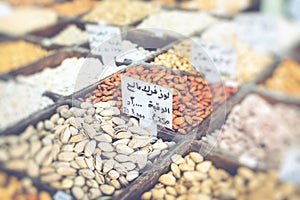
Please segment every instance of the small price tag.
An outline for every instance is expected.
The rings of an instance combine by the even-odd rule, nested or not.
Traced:
[[[61,191],[57,191],[59,192],[56,192],[54,196],[53,195],[54,200],[72,200],[73,198],[69,195]]]
[[[96,25],[88,24],[87,26],[86,24],[86,29],[89,35],[89,42],[92,54],[101,55],[103,63],[103,64],[108,65],[111,63],[114,63],[114,58],[121,52],[122,48],[122,42],[120,30],[118,27],[107,26],[103,24]]]
[[[191,42],[191,64],[193,69],[203,73],[205,74],[205,78],[207,82],[212,84],[220,81],[220,76],[218,71],[216,68],[216,66],[213,61],[213,56],[209,54],[205,48],[203,47],[203,43],[200,39],[194,38],[193,38]]]
[[[270,15],[247,14],[243,15],[239,15],[236,19],[237,25],[237,37],[241,42],[246,44],[256,51],[265,54],[273,51],[274,47],[278,44],[278,31],[279,33],[278,25],[278,21],[276,17]]]
[[[300,175],[299,177],[300,171],[300,148],[291,148],[286,154],[279,171],[279,177],[281,181],[290,182],[299,184],[300,182]]]
[[[143,120],[149,120],[156,121],[158,124],[171,129],[172,127],[172,101],[173,93],[172,89],[166,88],[161,86],[146,82],[126,76],[122,76],[121,80],[122,94],[122,100],[123,112],[136,117]]]

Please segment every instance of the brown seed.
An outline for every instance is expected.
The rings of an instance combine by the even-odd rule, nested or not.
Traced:
[[[178,117],[174,119],[173,122],[173,123],[177,125],[182,125],[180,124],[184,123],[185,119],[184,121],[184,117]]]

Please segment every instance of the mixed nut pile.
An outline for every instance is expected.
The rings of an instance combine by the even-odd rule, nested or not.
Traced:
[[[288,148],[292,145],[298,145],[300,142],[299,138],[300,136],[300,110],[297,106],[292,106],[280,103],[274,105],[274,104],[268,102],[257,94],[248,94],[242,102],[233,108],[222,128],[209,135],[202,139],[213,145],[216,140],[218,141],[217,146],[221,151],[229,153],[241,159],[246,157],[257,162],[263,162],[270,168],[277,169],[282,161]]]
[[[272,171],[264,172],[254,172],[248,168],[242,167],[238,168],[236,175],[232,175],[223,169],[216,168],[211,161],[205,160],[198,152],[192,152],[184,157],[180,155],[176,154],[171,157],[172,161],[169,172],[160,176],[157,184],[150,190],[144,193],[141,198],[143,200],[163,200],[195,200],[240,199],[290,199],[294,200],[298,199],[296,187],[290,184],[284,183],[279,183],[276,173]]]
[[[81,103],[81,107],[70,107],[66,105],[58,107],[56,112],[48,119],[38,122],[35,127],[31,125],[20,135],[14,135],[2,136],[0,141],[0,161],[5,169],[21,172],[25,172],[30,177],[39,179],[41,183],[45,183],[56,189],[61,190],[73,195],[77,199],[109,199],[112,195],[120,193],[129,183],[137,178],[142,172],[167,153],[169,149],[175,145],[175,142],[167,142],[152,136],[150,132],[145,129],[140,128],[137,120],[133,118],[127,119],[123,119],[120,115],[120,110],[115,106],[116,102],[112,101],[100,102],[93,105],[87,102]]]
[[[0,172],[0,192],[1,196],[0,198],[4,200],[16,199],[37,200],[50,200],[52,199],[49,193],[44,191],[38,191],[38,189],[37,188],[33,186],[31,179],[27,178],[24,178],[21,180],[14,176],[11,176],[2,172]]]

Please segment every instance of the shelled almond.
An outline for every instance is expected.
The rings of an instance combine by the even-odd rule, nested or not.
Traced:
[[[0,162],[4,168],[9,170],[26,173],[29,177],[38,179],[43,184],[47,184],[53,188],[58,190],[62,190],[78,199],[96,199],[101,198],[106,199],[118,194],[141,174],[141,173],[167,153],[169,149],[175,145],[175,142],[168,142],[153,136],[148,130],[140,128],[136,119],[132,118],[123,118],[120,114],[119,108],[115,107],[115,102],[111,101],[109,102],[99,102],[94,105],[87,102],[83,102],[80,107],[70,107],[66,105],[58,107],[56,112],[48,119],[38,122],[35,127],[31,125],[27,127],[25,131],[19,135],[15,135],[1,136],[0,153]]]
[[[155,67],[144,68],[143,66],[128,67],[124,73],[116,73],[111,77],[104,80],[99,84],[97,89],[91,93],[86,95],[86,98],[90,99],[94,104],[100,101],[117,100],[117,106],[121,107],[121,76],[123,75],[149,82],[170,88],[173,88],[174,92],[173,99],[173,130],[182,134],[186,134],[201,123],[212,112],[213,106],[217,106],[230,96],[226,96],[222,90],[222,85],[217,84],[211,87],[213,91],[211,91],[206,82],[202,77],[198,76],[182,74],[178,71],[174,71],[162,69]],[[215,98],[218,101],[214,101]]]
[[[142,200],[158,199],[165,200],[179,199],[184,200],[195,200],[202,199],[206,200],[215,199],[294,199],[298,199],[297,188],[291,184],[287,183],[280,183],[275,172],[271,171],[263,172],[255,172],[248,168],[242,167],[238,168],[237,173],[233,176],[223,169],[218,168],[214,166],[213,162],[206,160],[197,152],[192,152],[184,157],[177,154],[173,155],[170,167],[170,171],[160,176],[157,183],[153,188],[146,192],[141,197]]]

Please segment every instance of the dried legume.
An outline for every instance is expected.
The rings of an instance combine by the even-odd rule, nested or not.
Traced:
[[[58,107],[56,112],[48,119],[38,122],[36,126],[29,125],[19,136],[15,135],[1,136],[0,153],[0,161],[6,169],[25,173],[32,178],[37,178],[41,183],[49,185],[54,188],[73,195],[77,199],[91,199],[108,198],[121,192],[129,183],[137,178],[141,172],[168,152],[169,148],[174,146],[176,142],[167,142],[152,136],[148,130],[140,128],[136,119],[132,118],[124,118],[120,115],[120,111],[115,105],[116,102],[110,101],[108,102],[99,102],[94,105],[87,102],[83,102],[80,107],[70,107],[66,105]]]
[[[91,0],[73,0],[75,1],[61,3],[55,4],[49,7],[49,8],[57,13],[62,16],[73,17],[84,13],[92,9],[95,4],[95,1]]]
[[[150,190],[144,193],[141,197],[142,200],[158,199],[167,200],[175,199],[190,200],[205,199],[203,200],[218,199],[298,199],[296,186],[288,183],[280,183],[277,178],[277,174],[273,171],[261,172],[255,172],[248,168],[240,167],[235,175],[231,175],[223,169],[216,168],[212,162],[208,160],[203,161],[203,157],[198,153],[192,152],[183,158],[182,156],[175,154],[172,158],[171,170],[167,173],[160,176],[156,185]],[[179,160],[183,160],[183,162],[178,162]]]
[[[11,176],[3,172],[0,172],[0,198],[4,200],[22,199],[35,200],[33,199],[46,200],[50,200],[52,199],[48,192],[42,191],[40,191],[32,185],[32,181],[28,178],[24,178],[21,180],[14,176]]]
[[[300,97],[300,65],[296,62],[292,60],[288,59],[282,61],[272,74],[272,76],[265,81],[264,86],[270,89],[287,93],[288,94]]]
[[[9,41],[0,43],[0,54],[1,58],[0,63],[1,68],[0,69],[0,73],[6,73],[13,70],[20,68],[48,55],[50,53],[38,46],[21,40],[18,41]]]
[[[85,15],[82,19],[86,21],[96,22],[103,21],[108,24],[117,25],[128,25],[134,22],[138,21],[142,19],[151,13],[156,12],[160,9],[156,6],[148,2],[135,1],[125,0],[117,1],[113,1],[105,0],[107,1],[102,1],[98,3],[92,11]]]

